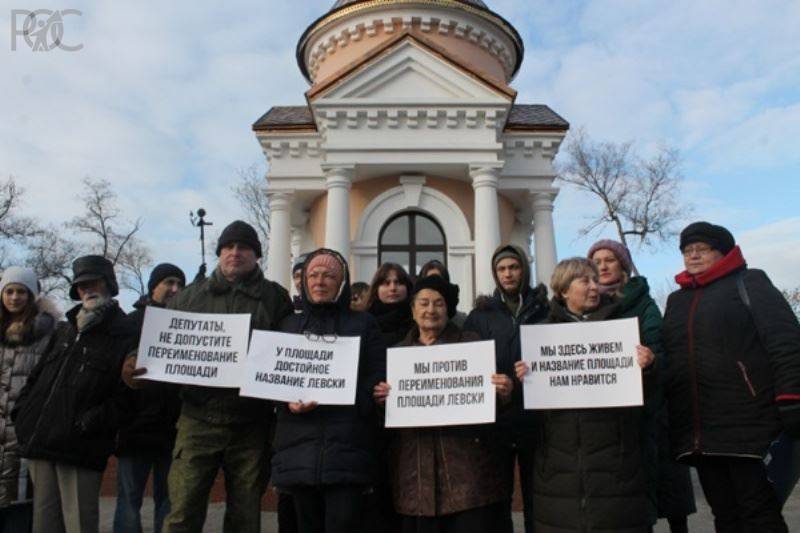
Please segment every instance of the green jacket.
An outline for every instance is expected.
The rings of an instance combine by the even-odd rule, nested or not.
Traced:
[[[660,381],[664,374],[665,352],[661,334],[662,322],[661,312],[650,294],[648,283],[645,277],[632,277],[623,288],[619,319],[638,317],[641,343],[652,350],[656,358],[654,365],[656,373],[655,378],[645,390],[646,394],[644,410],[642,419],[641,444],[644,456],[644,463],[647,473],[648,512],[651,523],[657,521],[658,453],[658,441],[657,437],[658,419],[662,403],[663,391]]]
[[[257,267],[251,274],[238,283],[229,283],[216,268],[209,278],[192,284],[179,293],[170,303],[168,307],[179,311],[221,314],[242,314],[247,313],[251,315],[250,329],[277,330],[282,319],[293,313],[293,307],[287,291],[277,283],[265,279],[262,270]],[[219,424],[234,424],[268,420],[271,416],[271,406],[267,401],[240,397],[237,389],[194,386],[184,386],[181,395],[183,401],[182,414],[205,422]]]

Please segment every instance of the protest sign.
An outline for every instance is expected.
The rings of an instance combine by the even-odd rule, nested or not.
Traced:
[[[147,306],[138,351],[137,366],[147,368],[146,379],[166,382],[214,387],[239,387],[240,373],[247,351],[250,322],[250,314],[212,314],[183,312]]]
[[[313,336],[256,330],[253,334],[243,376],[240,395],[289,402],[316,402],[322,405],[353,405],[355,401],[360,347],[360,337]]]
[[[386,402],[386,427],[424,427],[491,423],[495,421],[495,389],[491,382],[491,377],[495,372],[495,353],[494,340],[489,341],[395,348],[387,350],[387,383],[392,387]]]
[[[639,342],[638,318],[610,320],[611,321],[532,325],[521,326],[522,360],[530,364],[531,370],[523,379],[525,409],[587,408],[641,406],[643,402],[641,370],[637,361],[637,346]]]

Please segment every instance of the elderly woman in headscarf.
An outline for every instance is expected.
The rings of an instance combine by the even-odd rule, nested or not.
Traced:
[[[328,249],[320,249],[308,255],[303,266],[301,290],[302,312],[287,317],[281,325],[281,331],[298,334],[311,334],[322,339],[342,337],[361,337],[355,404],[347,406],[297,402],[285,404],[278,409],[277,425],[272,463],[272,482],[279,492],[288,492],[293,496],[299,533],[351,533],[361,528],[365,509],[365,498],[377,481],[379,453],[376,444],[377,414],[372,394],[373,387],[385,377],[385,346],[374,318],[365,312],[355,312],[350,309],[350,279],[346,262],[339,253]]]
[[[649,396],[645,404],[642,433],[642,444],[645,455],[648,478],[648,497],[651,523],[658,517],[668,518],[672,533],[688,533],[688,515],[696,512],[693,490],[688,467],[674,462],[669,450],[667,435],[667,424],[666,405],[662,400],[663,392],[660,386],[648,387]],[[602,294],[616,295],[619,299],[618,318],[638,318],[641,342],[652,350],[661,369],[666,366],[661,330],[662,326],[662,317],[657,305],[651,296],[647,280],[636,272],[632,257],[628,248],[620,242],[608,239],[598,241],[590,247],[587,256],[598,269],[598,291]]]
[[[390,467],[395,508],[403,517],[403,533],[484,533],[492,530],[501,519],[510,484],[504,479],[503,456],[490,437],[492,425],[408,429],[396,430],[392,437]],[[476,334],[463,331],[449,319],[454,315],[458,301],[457,288],[438,275],[418,279],[412,293],[412,310],[414,325],[399,346],[426,346],[479,340]],[[512,379],[504,374],[494,374],[492,378],[501,406],[509,404],[513,387]],[[381,383],[373,390],[377,401],[384,402],[391,393],[389,384]]]
[[[643,533],[649,529],[649,522],[641,431],[642,407],[622,408],[567,409],[539,411],[540,442],[535,452],[533,489],[534,495],[534,528],[537,533],[555,533],[593,531],[606,531],[618,533]],[[597,266],[586,258],[573,258],[560,261],[551,277],[551,288],[553,292],[548,323],[575,323],[603,321],[620,317],[621,302],[615,295],[599,293]],[[655,355],[647,346],[637,346],[637,362],[645,372],[645,399],[648,387],[652,385]],[[530,370],[527,362],[520,361],[515,364],[517,376],[521,381]]]

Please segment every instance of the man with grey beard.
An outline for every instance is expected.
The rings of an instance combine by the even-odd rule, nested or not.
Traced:
[[[59,324],[51,342],[23,388],[12,414],[23,457],[30,459],[31,476],[35,488],[33,530],[39,533],[94,533],[98,531],[100,486],[107,460],[114,448],[117,429],[131,410],[131,392],[119,378],[124,358],[136,345],[135,330],[113,297],[119,293],[112,263],[103,257],[90,255],[76,259],[73,264],[74,275],[70,293],[71,299],[81,301],[67,313],[65,322]]]

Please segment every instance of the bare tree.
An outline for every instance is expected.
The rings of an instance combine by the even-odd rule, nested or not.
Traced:
[[[59,232],[57,228],[50,226],[38,230],[36,234],[27,240],[25,264],[36,272],[37,276],[41,283],[43,293],[56,295],[67,300],[71,281],[71,265],[74,258],[80,254],[79,246],[75,242],[64,237],[63,232]]]
[[[651,159],[645,159],[637,155],[631,142],[620,143],[594,142],[583,129],[578,129],[570,138],[566,147],[567,160],[559,167],[559,179],[597,197],[602,202],[602,211],[591,218],[581,230],[581,235],[587,235],[609,224],[613,225],[621,242],[627,246],[631,239],[638,239],[638,246],[653,246],[677,234],[676,223],[691,213],[691,207],[679,197],[681,183],[683,179],[680,170],[680,159],[678,151],[664,146]]]
[[[238,182],[232,186],[232,190],[245,214],[246,221],[254,226],[259,236],[264,253],[260,261],[262,269],[266,267],[266,260],[268,253],[270,225],[269,217],[270,213],[266,189],[267,184],[263,172],[259,172],[259,165],[254,164],[247,168],[238,170]]]
[[[140,219],[131,222],[124,219],[120,210],[117,206],[117,196],[108,180],[86,177],[83,181],[83,193],[79,196],[85,207],[84,214],[72,219],[70,226],[89,237],[89,246],[92,251],[109,259],[116,268],[121,286],[137,292],[141,295],[145,294],[144,270],[151,264],[151,257],[148,249],[137,236],[142,224]]]
[[[790,305],[796,316],[800,319],[800,287],[794,287],[796,288],[782,290],[784,296]]]

